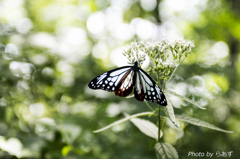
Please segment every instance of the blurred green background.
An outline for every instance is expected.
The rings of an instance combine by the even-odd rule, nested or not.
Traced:
[[[143,134],[130,122],[126,122],[100,133],[94,134],[93,131],[109,124],[124,117],[122,111],[131,114],[138,113],[149,110],[145,104],[137,101],[133,98],[120,98],[109,92],[90,90],[86,85],[97,75],[116,67],[127,65],[127,60],[121,53],[131,41],[155,41],[165,39],[173,40],[183,38],[193,40],[196,46],[190,55],[178,69],[174,77],[167,88],[196,102],[207,109],[202,110],[173,96],[165,94],[173,104],[176,114],[184,114],[195,117],[227,130],[234,131],[232,134],[228,134],[179,122],[180,128],[176,128],[168,121],[164,127],[163,141],[172,144],[176,149],[181,159],[192,158],[187,156],[189,151],[210,153],[233,151],[231,158],[239,158],[240,140],[240,45],[240,2],[236,0],[161,0],[42,0],[1,0],[0,5],[0,143],[0,158],[30,158],[105,159],[142,159],[157,158],[154,150],[150,145],[153,140]],[[155,123],[157,118],[153,117],[149,118],[145,117]],[[153,108],[157,108],[157,104],[149,103]],[[143,68],[149,66],[147,61]]]

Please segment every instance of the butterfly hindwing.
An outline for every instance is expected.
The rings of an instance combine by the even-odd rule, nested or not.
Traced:
[[[141,80],[140,79],[140,75],[138,74],[140,74],[137,70],[136,72],[135,77],[134,81],[135,79],[134,95],[136,99],[140,101],[144,101],[144,95],[143,84]]]
[[[132,93],[133,83],[133,77],[134,73],[132,69],[129,69],[120,80],[120,83],[119,81],[118,86],[115,92],[115,95],[123,97],[125,97]]]
[[[100,75],[95,78],[89,83],[88,87],[92,89],[102,89],[111,92],[115,91],[115,93],[117,96],[116,92],[122,84],[126,85],[128,87],[126,88],[121,88],[122,91],[129,91],[129,88],[132,86],[126,83],[126,82],[130,80],[126,80],[126,79],[131,72],[132,72],[131,69],[132,66],[124,66],[126,67],[121,67],[104,73]]]

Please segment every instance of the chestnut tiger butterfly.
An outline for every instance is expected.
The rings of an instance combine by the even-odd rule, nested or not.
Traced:
[[[165,106],[167,105],[167,101],[164,94],[158,86],[154,81],[145,71],[138,67],[138,62],[136,61],[133,66],[125,66],[114,69],[104,73],[98,76],[91,81],[88,85],[89,88],[94,89],[100,89],[111,92],[115,92],[115,95],[122,97],[125,97],[132,93],[133,85],[134,87],[134,95],[137,100],[142,101],[145,99],[147,101],[156,103]]]

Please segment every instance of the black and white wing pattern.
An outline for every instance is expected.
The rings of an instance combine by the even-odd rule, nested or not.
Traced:
[[[144,100],[142,99],[143,97],[146,101],[153,102],[160,104],[160,105],[165,106],[167,105],[167,101],[164,94],[163,93],[156,83],[154,81],[145,71],[140,68],[139,67],[139,71],[136,74],[136,82],[134,92],[136,99],[142,101]],[[136,98],[136,97],[140,97],[138,98]]]
[[[115,91],[115,95],[122,97],[125,97],[132,93],[133,85],[134,87],[134,94],[136,99],[140,101],[144,100],[157,103],[163,106],[166,106],[167,104],[166,98],[161,90],[153,80],[145,71],[138,67],[138,65],[137,60],[134,65],[135,66],[126,66],[114,69],[110,71],[104,73],[98,76],[91,81],[88,85],[89,88],[94,89],[102,89],[111,92]]]
[[[89,83],[88,87],[92,89],[102,89],[107,91],[112,92],[114,91],[116,95],[123,97],[125,97],[132,93],[133,83],[133,75],[134,73],[132,69],[132,66],[124,66],[104,73],[100,75],[95,78]]]

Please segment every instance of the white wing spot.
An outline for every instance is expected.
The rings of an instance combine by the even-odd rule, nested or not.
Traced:
[[[101,81],[102,83],[102,79],[104,79],[107,75],[107,73],[105,73],[101,75],[97,78],[98,80],[97,84]],[[101,83],[100,82],[100,84],[101,84]]]
[[[114,77],[110,80],[113,82],[115,82],[117,80],[117,76],[115,77]]]
[[[151,89],[149,85],[146,85],[147,90],[150,90]]]

